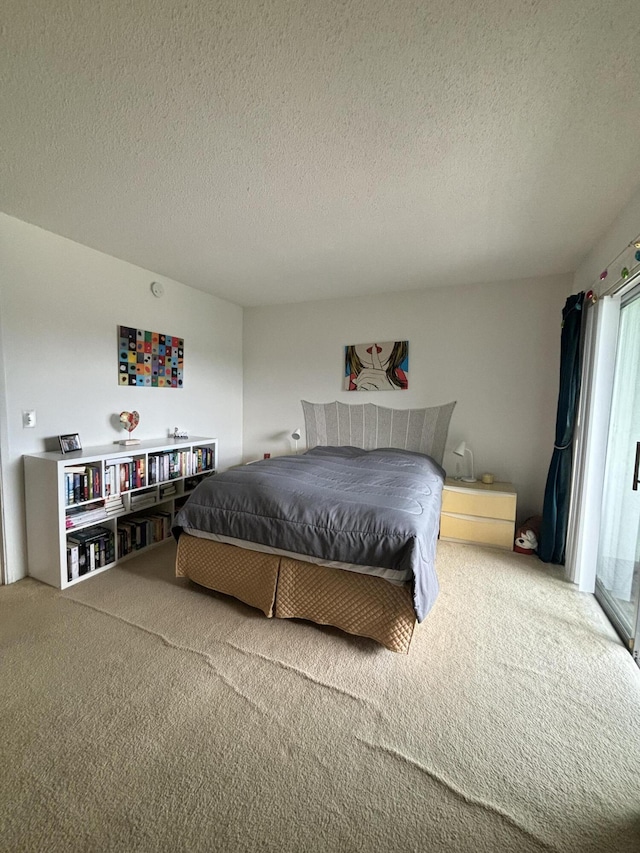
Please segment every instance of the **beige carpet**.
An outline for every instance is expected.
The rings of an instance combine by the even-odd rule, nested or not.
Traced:
[[[417,631],[410,656],[398,656],[367,641],[301,622],[271,620],[234,601],[197,588],[172,576],[173,545],[165,546],[61,593],[29,579],[0,590],[1,691],[0,850],[5,851],[346,851],[429,851],[605,853],[640,852],[640,673],[591,598],[579,594],[535,558],[441,542],[437,558],[442,592],[431,615]]]

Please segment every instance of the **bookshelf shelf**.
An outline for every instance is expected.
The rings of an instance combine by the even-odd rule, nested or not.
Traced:
[[[48,452],[24,456],[29,575],[58,588],[63,589],[104,571],[143,549],[154,547],[171,537],[171,527],[177,505],[182,503],[201,479],[217,470],[218,443],[216,438],[195,437],[190,439],[170,439],[140,442],[133,453],[117,444],[89,448],[71,453]]]

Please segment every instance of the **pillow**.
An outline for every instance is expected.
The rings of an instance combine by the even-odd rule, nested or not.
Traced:
[[[456,401],[441,406],[418,409],[391,409],[368,403],[351,405],[336,401],[322,405],[301,400],[304,414],[307,447],[324,446],[353,446],[368,450],[386,447],[391,447],[414,451],[429,455],[441,466],[447,439],[449,424]]]

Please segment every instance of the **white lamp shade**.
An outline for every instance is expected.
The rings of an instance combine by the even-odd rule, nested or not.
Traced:
[[[291,437],[296,441],[300,440],[301,436],[301,428],[297,428],[292,432]]]
[[[460,478],[465,482],[476,482],[476,479],[474,475],[474,471],[473,454],[470,448],[466,445],[466,441],[462,441],[454,450],[453,453],[458,456],[464,458],[466,453],[468,453],[470,457],[470,475]]]

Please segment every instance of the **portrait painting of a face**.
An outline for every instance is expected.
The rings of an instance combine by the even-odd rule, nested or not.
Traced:
[[[407,390],[408,386],[408,341],[386,341],[345,346],[345,361],[344,390],[351,391]]]

